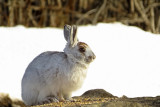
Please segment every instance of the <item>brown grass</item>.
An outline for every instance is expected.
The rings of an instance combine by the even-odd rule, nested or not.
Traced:
[[[116,99],[118,98],[89,98],[77,97],[79,98],[74,98],[74,101],[70,102],[71,101],[60,102],[54,103],[56,102],[53,103],[41,105],[33,106],[31,107],[48,107],[55,106],[53,107],[57,106],[60,107],[58,106],[62,107],[67,106],[83,106],[81,105],[85,106],[83,105],[97,104],[105,102],[108,102]]]
[[[23,101],[16,99],[12,100],[9,96],[8,94],[0,93],[0,107],[25,107],[25,103],[24,105]]]
[[[61,28],[66,24],[86,25],[87,24],[96,24],[99,22],[106,22],[104,23],[113,22],[121,22],[127,25],[137,26],[147,31],[150,31],[154,33],[160,33],[160,1],[158,0],[102,0],[96,0],[98,1],[92,0],[0,0],[0,26],[8,26],[23,25],[29,27],[61,27]]]

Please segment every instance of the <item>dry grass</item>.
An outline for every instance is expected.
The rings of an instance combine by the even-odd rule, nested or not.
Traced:
[[[54,103],[56,102],[52,103],[43,105],[32,106],[35,107],[43,107],[58,106],[82,106],[82,105],[84,106],[96,104],[100,104],[106,102],[114,101],[115,100],[119,98],[117,97],[116,97],[102,89],[92,89],[94,90],[89,90],[85,92],[82,96],[73,97],[73,101],[69,101]]]
[[[87,105],[96,104],[112,101],[118,99],[116,98],[86,98],[81,97],[77,98],[74,98],[74,101],[72,102],[67,101],[65,102],[61,102],[46,104],[42,105],[32,106],[33,107],[48,107],[55,106],[53,107],[57,106],[60,107],[58,106],[62,107],[67,106],[67,107],[72,106],[80,106],[84,105],[82,106]]]
[[[0,107],[25,107],[25,104],[20,100],[16,99],[12,100],[9,96],[8,94],[0,93]]]
[[[32,106],[33,107],[160,107],[160,96],[154,97],[142,97],[132,98],[128,98],[125,96],[124,96],[120,98],[113,96],[109,93],[104,91],[105,90],[97,89],[99,90],[95,89],[97,90],[90,90],[84,93],[82,96],[78,97],[73,97],[74,101],[70,101],[58,102],[57,103],[55,102],[48,104]],[[22,101],[18,100],[14,100],[10,99],[9,95],[7,94],[0,94],[0,107],[26,107]],[[104,97],[106,96],[111,96],[109,97]],[[91,96],[92,95],[94,96]],[[96,97],[97,96],[99,97]]]
[[[0,0],[0,26],[13,26],[21,24],[22,25],[29,27],[63,27],[65,23],[66,24],[86,25],[87,24],[96,24],[99,22],[121,22],[127,25],[137,26],[147,31],[150,31],[154,33],[160,33],[160,1],[158,0],[96,0],[98,1],[92,0]]]

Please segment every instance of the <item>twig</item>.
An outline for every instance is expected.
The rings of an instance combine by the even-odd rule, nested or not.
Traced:
[[[120,20],[121,22],[128,25],[130,24],[141,23],[145,21],[141,18],[135,18],[133,19],[126,19]]]
[[[97,9],[93,9],[89,11],[80,17],[76,23],[76,25],[79,25],[82,20],[86,18],[91,14],[97,11],[95,10]]]
[[[2,25],[2,8],[0,3],[0,25]]]
[[[38,24],[34,19],[32,15],[32,9],[30,7],[28,10],[28,16],[29,18],[32,22],[35,27],[38,27]]]
[[[79,5],[80,9],[87,9],[88,4],[89,0],[79,0]]]
[[[150,11],[151,15],[151,29],[154,34],[155,32],[155,22],[154,18],[155,18],[154,12],[154,8],[152,7]],[[152,0],[151,4],[153,2]]]
[[[160,3],[154,3],[150,5],[145,9],[146,14],[151,8],[154,8],[160,6]]]
[[[23,0],[19,0],[19,23],[22,24],[23,24],[23,18],[24,20],[23,15],[23,9],[25,5],[25,2]]]
[[[47,17],[47,10],[45,9],[42,10],[41,21],[43,27],[44,27],[46,23]],[[46,7],[46,2],[43,0],[41,0],[41,5],[43,8]]]
[[[94,24],[94,26],[97,22],[97,20],[101,12],[102,12],[106,5],[107,1],[108,0],[104,0],[102,5],[96,14],[94,19],[93,20],[92,24]]]
[[[134,1],[134,2],[137,9],[139,13],[140,13],[146,24],[146,25],[150,26],[150,24],[146,14],[144,10],[144,7],[137,2],[137,0]]]
[[[61,0],[57,0],[58,4],[58,8],[62,8],[62,5]]]
[[[160,33],[160,16],[159,16],[156,29],[156,33]]]
[[[130,0],[131,12],[132,13],[133,13],[135,9],[134,8],[134,0]]]
[[[9,21],[8,25],[11,26],[15,25],[14,24],[14,5],[13,7],[14,3],[12,3],[16,1],[9,0]]]
[[[60,10],[62,8],[58,5],[59,6],[53,6],[55,5],[51,6],[44,7],[36,6],[31,6],[29,7],[35,10],[50,9],[53,10],[57,11],[55,10]]]

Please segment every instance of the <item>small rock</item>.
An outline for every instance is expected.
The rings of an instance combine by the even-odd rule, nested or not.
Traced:
[[[126,96],[124,95],[121,97],[119,98],[124,99],[129,98]]]
[[[25,102],[20,101],[22,100],[14,99],[12,100],[9,96],[8,94],[0,93],[0,107],[26,107],[24,103]]]
[[[84,93],[84,95],[83,93],[81,97],[90,97],[103,98],[111,97],[114,98],[112,97],[116,98],[118,97],[114,96],[108,92],[107,92],[103,89],[92,89],[94,90],[89,90]]]
[[[0,107],[12,107],[12,101],[9,96],[8,94],[0,93]]]

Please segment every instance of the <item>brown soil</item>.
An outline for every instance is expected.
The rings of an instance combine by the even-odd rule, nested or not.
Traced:
[[[160,107],[160,96],[154,97],[143,97],[129,98],[125,96],[123,96],[119,98],[109,93],[102,89],[96,89],[94,90],[90,90],[86,92],[81,96],[79,96],[73,97],[74,101],[67,101],[55,103],[55,102],[48,104],[32,106],[35,107]],[[22,101],[18,100],[12,100],[8,95],[4,94],[0,94],[0,107],[26,107]]]

